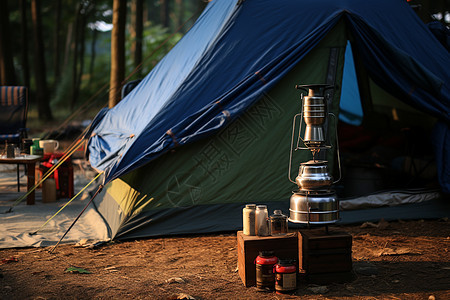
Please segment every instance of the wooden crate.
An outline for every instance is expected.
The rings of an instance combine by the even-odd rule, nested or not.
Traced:
[[[307,276],[315,274],[334,273],[350,272],[352,269],[352,255],[351,257],[352,237],[350,234],[344,232],[334,231],[325,232],[325,229],[305,229],[299,231],[298,237],[299,261],[299,268],[305,270]]]
[[[242,231],[237,231],[237,240],[238,262],[239,275],[244,285],[247,287],[256,285],[256,275],[255,260],[260,251],[274,251],[275,256],[279,258],[293,259],[298,260],[298,238],[296,232],[281,236],[271,236],[267,237],[249,236],[244,235]]]

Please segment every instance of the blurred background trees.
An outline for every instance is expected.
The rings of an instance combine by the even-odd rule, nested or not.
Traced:
[[[116,80],[119,84],[144,77],[176,43],[195,21],[207,4],[207,0],[56,0],[52,1],[38,0],[0,0],[0,85],[24,85],[29,87],[29,92],[31,108],[30,113],[34,113],[42,120],[63,119],[87,103],[93,107],[85,117],[92,117],[103,106],[108,103],[110,84],[111,65],[116,61],[123,66],[123,74]],[[437,19],[448,26],[450,22],[449,0],[409,0],[409,4],[414,7],[420,17],[426,22]],[[113,5],[117,1],[124,5],[123,18],[124,38],[114,48],[123,46],[123,52],[113,60],[111,48],[112,39]]]
[[[42,120],[63,119],[86,103],[95,103],[91,111],[93,115],[108,102],[111,65],[111,53],[113,10],[113,1],[103,0],[58,0],[54,1],[36,0],[1,0],[0,5],[0,85],[24,85],[29,87],[30,114],[35,114]],[[118,41],[123,50],[123,74],[119,80],[121,84],[145,76],[168,51],[172,48],[195,21],[208,2],[202,0],[115,0],[123,4],[123,29],[124,39]]]

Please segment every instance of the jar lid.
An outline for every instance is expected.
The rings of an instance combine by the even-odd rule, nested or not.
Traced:
[[[246,204],[245,208],[249,208],[254,209],[256,208],[256,204]]]
[[[283,266],[288,266],[293,265],[295,264],[295,260],[293,259],[280,258],[278,261],[278,265]]]
[[[256,209],[267,209],[267,205],[258,205],[257,204]]]
[[[274,252],[275,251],[266,250],[262,250],[264,251],[259,251],[259,256],[262,257],[273,257],[275,255]]]

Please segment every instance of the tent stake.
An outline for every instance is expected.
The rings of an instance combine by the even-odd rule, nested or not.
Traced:
[[[64,234],[57,243],[49,252],[51,254],[57,247],[67,234],[75,224],[87,208],[94,199],[103,188],[103,185],[100,185],[95,193],[90,200],[83,209],[70,226]]]

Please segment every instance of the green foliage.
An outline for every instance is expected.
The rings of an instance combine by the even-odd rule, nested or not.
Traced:
[[[182,34],[179,33],[171,34],[168,29],[160,25],[154,25],[145,27],[143,34],[142,51],[142,61],[140,73],[143,77],[150,72],[155,66],[174,46],[181,38]],[[133,42],[129,36],[126,42],[127,53],[126,54],[126,74],[131,74],[135,68],[133,60],[133,54],[131,53],[132,43]],[[137,79],[133,77],[130,79]]]
[[[66,68],[56,84],[55,90],[52,99],[50,103],[52,107],[56,107],[60,109],[64,107],[67,107],[67,103],[68,103],[72,93],[72,76],[70,68]]]
[[[105,76],[105,74],[109,74],[110,70],[110,38],[109,40],[110,32],[99,34],[96,49],[97,47],[94,63],[94,67],[91,74],[90,66],[91,62],[94,57],[90,51],[90,40],[87,41],[84,63],[84,71],[81,80],[79,95],[75,107],[79,106],[89,100],[98,102],[100,106],[107,102],[107,97],[103,97],[107,92],[107,88],[103,87],[109,82],[109,76]],[[61,111],[67,110],[67,115],[70,114],[69,105],[73,90],[72,86],[73,80],[73,61],[69,61],[63,73],[56,84],[55,90],[52,96],[51,105]],[[102,88],[104,90],[99,97],[91,98]]]
[[[79,5],[85,8],[79,11],[84,18],[83,27],[85,25],[83,74],[81,80],[79,95],[75,104],[74,109],[88,101],[98,103],[97,108],[107,103],[110,68],[110,32],[98,32],[94,50],[91,49],[94,36],[93,31],[97,22],[104,22],[109,25],[112,21],[112,1],[104,0],[63,0],[61,8],[60,23],[56,25],[57,7],[57,1],[41,1],[42,35],[45,51],[45,59],[48,93],[48,98],[56,119],[62,119],[70,115],[72,111],[71,104],[73,90],[73,68],[75,29]],[[194,18],[189,20],[179,33],[172,34],[182,23],[192,16],[197,16],[206,3],[201,0],[191,0],[179,2],[169,0],[170,17],[169,28],[161,26],[161,2],[158,0],[144,1],[146,25],[144,24],[142,58],[142,63],[139,71],[127,80],[141,78],[150,72],[154,67],[170,50],[180,39],[193,22]],[[12,38],[10,46],[14,49],[14,62],[19,84],[24,84],[24,77],[25,71],[20,50],[23,46],[21,27],[22,24],[19,1],[8,1],[10,28]],[[26,0],[26,17],[27,35],[25,41],[28,46],[28,53],[30,81],[30,104],[34,110],[36,104],[35,99],[36,81],[34,69],[34,48],[30,1]],[[126,66],[125,77],[135,72],[134,60],[131,51],[132,42],[131,35],[127,34],[128,39],[126,43]],[[131,19],[130,0],[127,15],[129,23]],[[57,35],[60,37],[58,41],[59,49],[55,48]],[[58,58],[59,69],[57,63],[56,58]],[[88,118],[85,114],[82,118]]]
[[[66,273],[72,273],[87,274],[91,274],[91,272],[83,268],[77,267],[70,267],[65,270]]]

